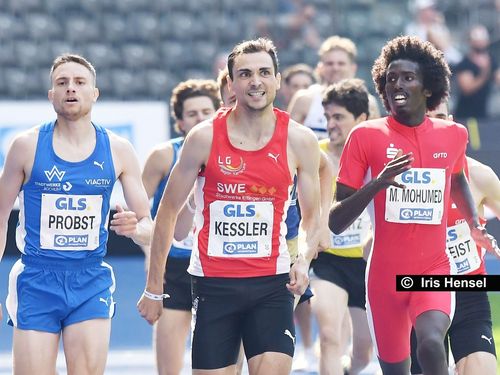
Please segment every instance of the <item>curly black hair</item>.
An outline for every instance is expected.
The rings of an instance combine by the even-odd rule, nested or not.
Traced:
[[[399,36],[387,42],[383,48],[379,57],[376,59],[372,68],[372,76],[377,91],[383,102],[386,109],[390,110],[385,91],[386,81],[386,72],[388,67],[391,62],[399,59],[409,60],[418,63],[423,76],[423,86],[433,94],[427,98],[427,109],[432,110],[436,108],[444,98],[448,97],[449,93],[451,72],[442,52],[434,47],[430,42],[423,41],[416,37],[404,36]]]

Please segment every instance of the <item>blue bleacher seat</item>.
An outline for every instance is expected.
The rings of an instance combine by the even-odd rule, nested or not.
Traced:
[[[35,68],[41,66],[47,66],[52,62],[53,58],[51,51],[46,43],[39,43],[32,40],[18,40],[15,44],[15,51],[17,63],[18,66],[28,68]]]
[[[121,61],[121,56],[120,49],[113,46],[109,44],[103,43],[89,43],[85,48],[84,53],[85,57],[89,59],[93,63],[97,69],[112,67],[119,65]]]
[[[30,37],[34,40],[43,40],[50,39],[56,37],[61,34],[61,25],[55,18],[50,15],[41,13],[29,13],[24,17],[24,21],[28,32]]]
[[[21,14],[32,11],[37,11],[42,10],[43,6],[43,2],[39,0],[10,0],[8,5],[10,10],[15,13],[19,13]],[[7,8],[2,8],[5,9]]]
[[[99,24],[96,18],[88,16],[80,15],[76,15],[70,14],[65,19],[65,36],[69,41],[73,41],[76,43],[84,43],[92,41],[99,41],[102,37],[102,33],[100,29]]]
[[[125,17],[121,15],[110,12],[111,13],[105,12],[101,20],[102,32],[101,38],[104,38],[111,43],[117,44],[124,40],[126,40],[127,36],[128,26]]]
[[[147,43],[151,43],[155,40],[158,40],[160,36],[160,23],[159,16],[151,12],[143,12],[139,13],[135,12],[128,15],[127,21],[128,27],[128,31],[127,35],[129,40],[142,41]]]
[[[126,67],[134,69],[142,69],[150,67],[154,65],[159,61],[158,56],[159,56],[158,51],[156,51],[150,46],[142,44],[135,43],[131,44],[122,44],[122,57],[125,68]]]
[[[145,75],[147,87],[149,88],[149,91],[153,96],[156,99],[164,100],[169,97],[173,87],[177,84],[176,77],[170,73],[164,70],[156,69],[147,70]]]
[[[0,40],[6,41],[10,41],[19,37],[23,37],[26,33],[26,25],[20,17],[16,17],[15,15],[7,13],[0,13]]]

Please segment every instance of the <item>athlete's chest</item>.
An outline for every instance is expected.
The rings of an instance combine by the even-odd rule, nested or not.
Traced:
[[[36,164],[33,169],[30,184],[43,193],[53,193],[62,192],[66,194],[81,194],[82,192],[94,194],[99,194],[108,189],[112,189],[114,182],[114,167],[109,165],[109,159],[101,158],[90,159],[84,162],[67,164],[48,158]]]
[[[447,170],[452,169],[459,155],[460,146],[450,142],[439,133],[434,136],[430,134],[420,135],[416,134],[409,136],[396,133],[397,134],[389,134],[384,137],[378,142],[377,147],[371,148],[368,159],[374,169],[379,171],[383,169],[388,162],[393,159],[400,149],[404,154],[412,153],[413,160],[412,164],[412,168],[437,168]]]

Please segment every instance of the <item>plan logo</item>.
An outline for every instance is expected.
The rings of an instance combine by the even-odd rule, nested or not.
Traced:
[[[470,270],[471,268],[470,264],[467,258],[466,260],[460,262],[456,262],[456,264],[457,272],[460,273],[466,272]]]
[[[55,176],[59,182],[62,181],[63,178],[66,172],[64,171],[59,171],[57,167],[54,165],[50,171],[44,171],[44,172],[46,176],[49,181],[53,181],[52,180]]]
[[[242,241],[240,242],[223,242],[223,253],[228,255],[247,254],[258,254],[258,241]]]
[[[411,220],[427,221],[431,221],[432,219],[433,213],[433,209],[431,208],[428,209],[424,208],[403,208],[401,209],[400,210],[400,220],[406,221]]]

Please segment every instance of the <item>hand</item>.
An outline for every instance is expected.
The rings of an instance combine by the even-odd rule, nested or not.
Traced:
[[[160,317],[162,313],[163,309],[163,304],[161,300],[157,301],[148,298],[142,295],[137,304],[138,309],[141,316],[152,326]]]
[[[491,235],[487,231],[485,227],[479,225],[471,228],[471,235],[477,245],[484,248],[488,251],[493,253],[500,258],[500,250],[497,243],[496,239]]]
[[[121,205],[117,204],[116,207],[116,212],[113,217],[110,223],[110,229],[116,232],[116,234],[132,238],[136,233],[137,226],[138,220],[135,212],[131,211],[125,211]]]
[[[393,180],[396,176],[410,169],[411,168],[411,164],[414,160],[412,152],[403,155],[403,152],[400,148],[397,153],[393,159],[389,162],[388,162],[384,168],[376,178],[377,182],[385,188],[392,186],[398,187],[404,189],[405,185],[397,183]]]
[[[309,280],[308,273],[309,265],[302,255],[299,255],[290,270],[290,282],[286,284],[287,289],[291,292],[297,295],[302,295],[307,288],[309,284]]]

